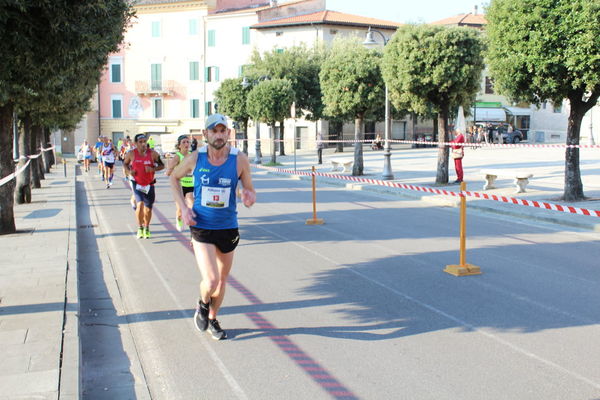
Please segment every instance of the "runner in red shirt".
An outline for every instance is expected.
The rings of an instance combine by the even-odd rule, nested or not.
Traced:
[[[155,200],[155,172],[164,169],[165,167],[158,153],[147,146],[147,137],[143,134],[139,134],[135,136],[135,149],[127,153],[123,162],[125,172],[128,176],[132,176],[134,180],[133,185],[133,193],[137,204],[136,211],[136,217],[138,224],[137,238],[144,238],[149,239],[151,236],[149,227],[152,216],[152,207]]]

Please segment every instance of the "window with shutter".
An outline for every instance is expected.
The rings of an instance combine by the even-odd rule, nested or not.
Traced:
[[[151,90],[162,90],[162,64],[151,64]]]
[[[191,99],[190,102],[190,117],[193,118],[199,118],[200,116],[200,100],[198,99]]]
[[[152,21],[151,26],[151,33],[153,38],[157,38],[161,36],[161,30],[160,21]]]
[[[250,44],[250,27],[242,27],[242,43],[243,45],[247,45]]]
[[[198,33],[198,20],[196,19],[190,19],[189,22],[189,35],[197,35]]]
[[[197,61],[193,61],[189,63],[189,80],[199,80],[199,62]]]
[[[111,64],[111,82],[114,83],[121,83],[121,64],[116,63],[112,63],[114,64]]]

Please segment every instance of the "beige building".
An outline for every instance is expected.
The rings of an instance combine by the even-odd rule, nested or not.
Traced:
[[[171,151],[177,135],[199,133],[204,125],[204,108],[207,85],[206,72],[206,17],[210,9],[216,7],[216,1],[194,0],[140,0],[135,4],[136,18],[125,34],[125,43],[118,53],[112,54],[99,86],[99,111],[101,132],[116,141],[123,137],[133,137],[138,133],[144,133],[155,138],[165,151]]]

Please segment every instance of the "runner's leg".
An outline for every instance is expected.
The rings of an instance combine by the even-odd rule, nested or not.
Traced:
[[[200,291],[200,297],[203,303],[209,303],[213,294],[219,285],[219,269],[217,261],[217,251],[216,246],[212,244],[199,242],[195,240],[192,240],[196,261],[201,274]]]
[[[216,252],[216,257],[218,272],[218,284],[216,289],[211,296],[211,302],[209,315],[209,319],[215,319],[225,296],[226,282],[232,267],[235,250],[228,253],[221,253],[217,247]]]
[[[136,215],[136,219],[138,223],[138,227],[140,227],[144,226],[144,219],[145,209],[144,202],[142,201],[137,201],[136,209],[135,213]]]
[[[143,219],[144,224],[143,225],[147,228],[149,227],[152,216],[152,208],[144,206]]]

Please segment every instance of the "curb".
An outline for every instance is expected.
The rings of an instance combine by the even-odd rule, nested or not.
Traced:
[[[79,338],[79,312],[77,266],[77,192],[76,188],[77,180],[77,164],[73,168],[72,204],[69,213],[69,238],[67,258],[66,262],[65,299],[61,356],[58,399],[71,399],[75,400],[80,398],[80,372],[79,365],[81,357],[81,350]]]
[[[577,215],[572,215],[560,212],[516,205],[505,204],[491,200],[480,200],[476,201],[467,201],[467,209],[472,209],[489,214],[515,217],[527,221],[533,221],[547,223],[594,232],[600,232],[600,223],[594,223],[592,217]],[[393,188],[365,183],[355,183],[342,181],[316,175],[317,182],[331,186],[341,187],[350,190],[360,190],[391,195],[413,200],[426,201],[438,206],[459,208],[460,200],[441,195],[422,193],[400,188]],[[303,175],[292,175],[285,173],[258,169],[262,171],[274,175],[292,177],[290,179],[311,181],[312,177]],[[497,205],[497,207],[492,206],[491,203]]]

